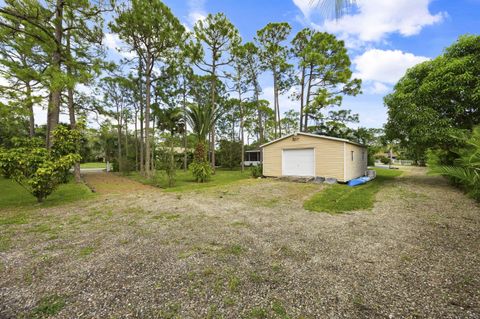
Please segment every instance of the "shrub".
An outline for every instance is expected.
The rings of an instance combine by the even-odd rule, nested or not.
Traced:
[[[241,162],[242,155],[241,152],[242,148],[240,142],[224,140],[219,140],[219,148],[217,154],[218,154],[217,158],[220,166],[227,168],[234,169],[232,168],[238,167]]]
[[[262,165],[258,165],[256,166],[251,166],[250,169],[252,177],[256,178],[264,176],[263,175],[263,167]]]
[[[212,173],[212,169],[209,162],[205,161],[199,162],[201,161],[195,161],[189,165],[189,168],[194,176],[196,181],[202,183],[208,180],[210,177]]]
[[[431,173],[445,176],[449,178],[455,183],[462,186],[470,196],[480,202],[480,126],[476,126],[470,136],[467,138],[460,136],[455,137],[462,142],[464,146],[456,150],[443,151],[441,150],[434,151],[432,150],[427,153],[428,160],[428,164]],[[450,160],[445,159],[453,152],[458,157],[453,160],[453,164],[449,164]]]
[[[79,154],[75,153],[67,153],[69,150],[69,146],[63,143],[70,143],[72,139],[68,135],[61,126],[53,132],[56,137],[61,135],[64,137],[56,139],[50,151],[40,145],[39,141],[35,138],[18,140],[14,141],[14,147],[10,149],[0,149],[0,174],[17,182],[34,196],[41,202],[54,191],[59,184],[66,181],[66,177],[70,169],[75,162],[79,162],[81,158]],[[72,135],[77,135],[72,129]]]
[[[385,156],[382,156],[379,158],[381,163],[386,165],[391,163],[390,159],[389,158]]]

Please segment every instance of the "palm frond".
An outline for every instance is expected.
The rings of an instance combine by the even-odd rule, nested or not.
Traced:
[[[456,179],[463,183],[471,186],[475,186],[480,184],[480,170],[476,169],[463,167],[453,166],[438,166],[431,169],[432,173],[441,175]]]
[[[356,4],[356,0],[310,0],[309,5],[312,7],[319,8],[323,16],[328,18],[333,16],[337,19],[341,18],[345,11],[345,10],[350,8]]]

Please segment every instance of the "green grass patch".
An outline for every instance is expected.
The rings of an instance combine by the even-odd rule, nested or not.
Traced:
[[[5,234],[1,234],[0,237],[0,252],[3,252],[8,250],[11,246],[11,240],[10,236]]]
[[[46,318],[57,314],[63,309],[66,304],[66,300],[62,297],[57,295],[53,295],[42,298],[36,308],[32,312],[30,318]]]
[[[388,182],[401,175],[402,171],[396,170],[382,169],[376,168],[377,175],[376,179],[365,184],[353,187],[342,184],[335,184],[316,194],[304,203],[304,208],[311,211],[325,212],[334,214],[357,210],[366,210],[372,208],[375,200],[376,193]]]
[[[242,172],[237,170],[232,171],[228,170],[217,169],[215,175],[211,176],[210,180],[204,183],[197,183],[190,171],[185,172],[182,170],[176,170],[176,182],[174,187],[168,187],[167,178],[163,171],[157,171],[155,176],[152,180],[147,179],[137,172],[132,173],[126,177],[128,177],[141,183],[154,186],[165,189],[165,191],[172,192],[182,192],[186,191],[199,190],[212,187],[228,185],[237,181],[250,178],[251,176],[249,171]]]
[[[86,163],[81,163],[80,166],[82,168],[93,168],[106,169],[106,163],[100,162],[90,162]]]
[[[90,189],[82,183],[76,183],[72,180],[66,184],[62,184],[48,197],[47,197],[43,203],[37,203],[37,199],[17,183],[11,180],[0,177],[0,189],[2,190],[0,193],[0,209],[4,208],[25,207],[35,205],[39,207],[45,207],[54,206],[79,200],[89,198],[94,196]],[[11,223],[18,224],[26,223],[26,222],[13,222]],[[2,224],[1,219],[0,224]]]
[[[80,250],[79,254],[81,257],[85,257],[93,253],[95,249],[92,247],[89,246],[85,247],[81,249]]]
[[[167,221],[174,221],[180,218],[180,214],[171,213],[165,212],[161,212],[163,213],[159,213],[151,217],[154,219],[162,220]]]

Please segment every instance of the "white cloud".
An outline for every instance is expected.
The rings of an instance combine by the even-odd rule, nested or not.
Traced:
[[[204,20],[206,18],[207,14],[204,8],[206,0],[188,0],[187,4],[189,9],[188,16],[188,20],[191,26],[193,26],[196,22],[200,20]]]
[[[365,91],[368,93],[374,94],[383,95],[390,91],[391,89],[391,87],[384,84],[380,82],[376,82],[371,83],[371,85],[366,87]]]
[[[387,50],[371,49],[366,51],[362,54],[354,58],[353,63],[355,66],[356,72],[354,73],[354,77],[360,78],[365,81],[373,81],[385,84],[395,84],[405,73],[407,69],[419,63],[429,60],[429,58],[424,56],[417,56],[411,53],[405,52],[398,50]],[[385,89],[378,84],[377,84],[377,90]]]
[[[428,6],[432,0],[398,0],[394,1],[380,0],[357,0],[357,9],[355,13],[345,15],[337,20],[326,20],[320,25],[312,23],[312,25],[323,30],[341,35],[344,38],[355,38],[364,42],[374,42],[384,40],[389,34],[398,33],[404,36],[411,36],[419,33],[423,27],[435,24],[441,22],[446,15],[445,11],[434,14],[430,13]],[[320,9],[313,4],[311,0],[293,0],[294,4],[299,8],[307,19],[314,13],[318,13]]]
[[[123,57],[130,59],[131,59],[137,56],[136,55],[133,51],[128,51],[125,49],[126,45],[119,37],[118,34],[114,33],[105,33],[104,41],[103,41],[105,46],[112,52],[113,52]]]

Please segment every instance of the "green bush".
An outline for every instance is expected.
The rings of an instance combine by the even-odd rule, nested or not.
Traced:
[[[224,140],[219,140],[219,148],[217,152],[217,161],[220,166],[231,169],[238,167],[240,165],[242,156],[241,152],[242,148],[240,142]]]
[[[375,166],[375,158],[373,154],[372,153],[368,153],[367,158],[367,165],[370,166]]]
[[[263,175],[263,167],[262,165],[258,165],[256,166],[252,166],[250,169],[252,177],[256,178],[264,176]]]
[[[14,140],[14,147],[9,149],[0,149],[0,173],[7,178],[14,180],[27,190],[41,202],[55,190],[58,185],[66,181],[66,177],[73,165],[81,159],[80,155],[74,152],[68,153],[71,149],[69,144],[77,135],[74,129],[70,131],[73,137],[68,136],[68,132],[60,125],[54,132],[55,139],[52,149],[48,150],[40,145],[39,140],[32,138]]]
[[[389,158],[385,156],[382,156],[379,158],[381,163],[387,165],[391,163],[390,159]]]
[[[427,163],[430,169],[430,173],[442,175],[448,177],[455,183],[463,187],[470,197],[480,201],[480,126],[476,126],[468,138],[461,136],[457,136],[456,138],[461,141],[464,146],[454,150],[431,150],[427,152]],[[451,156],[451,153],[455,153],[457,158],[452,161],[447,158]]]
[[[207,161],[201,161],[203,162],[197,161],[195,161],[189,165],[189,168],[194,176],[196,181],[202,183],[207,181],[210,177],[212,173],[212,169],[209,162]]]

